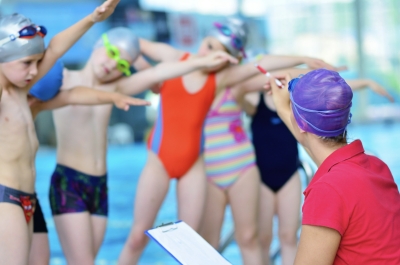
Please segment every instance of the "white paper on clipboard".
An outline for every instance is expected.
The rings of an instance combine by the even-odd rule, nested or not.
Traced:
[[[181,264],[186,265],[232,265],[226,259],[217,252],[214,248],[186,223],[182,221],[178,221],[178,222],[145,231],[147,235],[155,240]]]

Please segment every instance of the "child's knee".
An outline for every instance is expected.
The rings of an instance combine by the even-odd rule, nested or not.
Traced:
[[[256,245],[259,244],[259,240],[257,232],[258,232],[257,229],[250,227],[248,227],[248,228],[237,231],[235,235],[237,243],[241,246],[244,247],[251,247]]]
[[[297,236],[296,231],[293,231],[292,229],[289,229],[285,230],[280,230],[279,233],[279,239],[281,243],[281,244],[296,245],[297,243]]]
[[[133,250],[133,251],[144,248],[147,242],[147,237],[145,234],[145,229],[134,228],[129,237],[127,242],[129,249]]]

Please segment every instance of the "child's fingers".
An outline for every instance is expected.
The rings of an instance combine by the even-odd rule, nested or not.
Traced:
[[[238,63],[238,59],[227,53],[222,51],[218,51],[217,53],[216,51],[216,56],[222,58],[223,58],[231,63]]]
[[[348,67],[346,66],[339,66],[338,68],[337,66],[335,70],[339,72],[340,71],[344,71],[348,70]]]
[[[134,98],[130,98],[128,102],[127,103],[131,105],[137,105],[141,106],[150,105],[150,102],[140,99]]]

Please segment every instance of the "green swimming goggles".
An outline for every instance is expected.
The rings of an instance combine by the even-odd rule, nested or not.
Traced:
[[[109,57],[117,62],[117,70],[121,71],[125,76],[129,76],[132,75],[135,71],[133,67],[131,66],[127,60],[121,59],[119,50],[117,46],[111,44],[105,32],[102,36],[103,43],[106,49],[107,54]]]

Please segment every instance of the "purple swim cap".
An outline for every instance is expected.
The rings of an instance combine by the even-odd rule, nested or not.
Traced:
[[[324,137],[333,137],[343,134],[351,119],[350,109],[352,105],[352,100],[353,94],[351,88],[337,72],[324,69],[318,69],[309,72],[305,75],[290,81],[289,86],[290,97],[292,104],[292,110],[297,123],[302,130]]]

